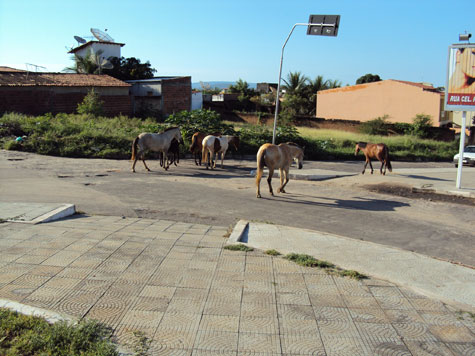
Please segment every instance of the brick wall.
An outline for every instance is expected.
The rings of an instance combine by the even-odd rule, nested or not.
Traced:
[[[163,104],[162,109],[165,116],[181,111],[186,110],[191,110],[191,77],[183,77],[168,79],[164,79],[162,82],[162,96]]]
[[[28,88],[20,88],[2,87],[0,90],[0,114],[7,112],[16,112],[33,115],[40,115],[49,112],[55,114],[63,112],[66,113],[75,113],[78,105],[83,99],[87,91],[76,88],[46,88],[42,87]],[[124,94],[120,95],[100,95],[103,102],[104,114],[107,116],[115,116],[119,114],[129,115],[131,111],[131,105],[130,98],[128,94],[128,88],[124,88]]]

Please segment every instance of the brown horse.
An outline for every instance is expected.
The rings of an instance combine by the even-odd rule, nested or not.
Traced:
[[[190,152],[193,154],[194,158],[195,164],[201,166],[202,160],[202,142],[203,140],[208,134],[201,132],[197,132],[192,135],[192,142],[190,148]],[[211,135],[220,137],[222,135],[219,133],[214,133]]]
[[[286,193],[284,189],[289,180],[289,169],[293,160],[296,160],[298,165],[298,169],[302,169],[303,165],[304,149],[293,143],[289,142],[287,143],[283,143],[277,146],[269,143],[263,144],[259,149],[257,155],[257,163],[256,184],[257,188],[256,197],[261,199],[260,188],[260,182],[263,174],[264,166],[268,166],[269,173],[267,178],[270,194],[274,196],[271,182],[275,169],[279,169],[280,177],[280,187],[278,188],[278,192]]]
[[[389,157],[389,150],[387,146],[383,143],[375,144],[363,142],[358,142],[355,147],[355,157],[360,150],[365,154],[366,161],[362,173],[363,175],[367,166],[369,163],[371,170],[371,174],[373,174],[373,169],[371,161],[371,158],[375,158],[379,160],[382,164],[380,170],[381,174],[385,175],[386,171],[386,167],[392,173],[392,168],[391,163]],[[384,172],[382,171],[384,166]]]

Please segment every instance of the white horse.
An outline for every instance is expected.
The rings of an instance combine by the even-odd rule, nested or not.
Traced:
[[[163,153],[164,164],[163,166],[165,170],[168,170],[170,163],[167,156],[172,140],[176,139],[179,143],[183,143],[183,139],[179,128],[177,127],[167,128],[163,133],[142,133],[134,139],[132,147],[132,155],[131,159],[133,161],[132,171],[135,172],[135,167],[138,157],[140,156],[146,169],[150,171],[145,162],[145,151],[149,150]]]
[[[233,145],[237,152],[239,145],[239,137],[235,136],[225,136],[217,137],[219,136],[208,135],[203,139],[202,144],[202,160],[206,165],[206,170],[210,165],[213,170],[216,166],[216,161],[218,158],[218,154],[221,153],[221,168],[223,168],[224,157],[230,145]],[[213,162],[213,155],[215,155],[215,158]],[[208,158],[208,153],[209,155],[209,161]]]

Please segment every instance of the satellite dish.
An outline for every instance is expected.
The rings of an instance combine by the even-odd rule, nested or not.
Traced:
[[[100,30],[95,28],[91,28],[90,30],[92,34],[93,34],[95,38],[102,42],[114,42],[114,39],[106,33]]]
[[[74,38],[77,42],[81,44],[85,44],[86,42],[87,41],[83,38],[79,36],[74,36]]]

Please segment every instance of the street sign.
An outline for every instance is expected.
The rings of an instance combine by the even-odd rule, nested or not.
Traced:
[[[340,15],[310,15],[309,20],[309,25],[307,28],[307,35],[312,35],[333,36],[337,36],[340,18]]]
[[[445,92],[445,111],[475,111],[475,105],[475,44],[454,44],[449,47],[448,65]]]

